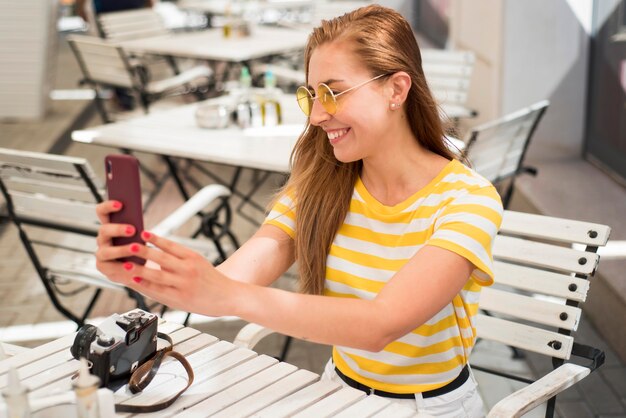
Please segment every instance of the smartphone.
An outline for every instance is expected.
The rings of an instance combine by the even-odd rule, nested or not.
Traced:
[[[135,226],[135,234],[131,236],[113,238],[113,245],[125,245],[137,242],[143,245],[144,241],[140,237],[144,229],[143,224],[143,216],[139,168],[139,161],[134,157],[129,155],[119,154],[114,154],[105,156],[106,183],[107,191],[109,200],[116,200],[121,202],[123,206],[121,210],[110,214],[110,221],[114,223],[129,224]],[[145,260],[135,256],[121,258],[120,261],[130,261],[141,265],[145,264]]]

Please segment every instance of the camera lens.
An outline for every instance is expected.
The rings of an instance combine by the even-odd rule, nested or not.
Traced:
[[[97,336],[98,328],[92,325],[85,325],[78,330],[73,344],[70,350],[72,355],[75,359],[79,359],[82,357],[88,358],[89,353],[91,344]]]

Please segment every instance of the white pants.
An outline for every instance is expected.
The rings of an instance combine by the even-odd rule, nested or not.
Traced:
[[[485,417],[484,407],[483,402],[477,391],[477,385],[473,375],[470,370],[470,378],[462,385],[458,388],[450,392],[440,396],[429,398],[423,398],[420,393],[415,394],[415,399],[398,399],[385,397],[384,399],[404,406],[412,409],[422,414],[426,414],[434,417],[453,418],[480,418]],[[335,366],[332,359],[326,364],[322,379],[329,380],[340,383],[344,386],[349,387],[337,374],[335,370]]]

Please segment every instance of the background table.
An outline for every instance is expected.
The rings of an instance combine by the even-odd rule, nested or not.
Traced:
[[[175,350],[185,355],[194,369],[195,377],[193,385],[169,408],[149,415],[157,417],[177,416],[184,417],[192,416],[197,417],[213,416],[230,418],[251,416],[260,417],[284,417],[288,416],[309,417],[339,416],[344,417],[403,417],[416,416],[414,412],[380,397],[369,397],[363,392],[326,380],[322,381],[317,374],[237,346],[205,333],[171,322],[159,321],[159,331],[170,335],[174,343]],[[16,367],[22,381],[30,390],[30,397],[50,396],[71,390],[71,376],[79,369],[79,362],[73,359],[69,349],[76,335],[72,334],[0,362],[0,391],[6,387],[8,367]],[[187,375],[180,363],[167,359],[163,364],[153,381],[141,394],[131,395],[124,386],[115,393],[116,403],[141,405],[164,401],[187,385]]]
[[[144,116],[73,132],[72,139],[80,142],[176,157],[187,158],[202,161],[277,172],[288,172],[290,154],[299,134],[304,128],[306,118],[298,108],[294,95],[281,95],[279,97],[284,125],[282,126],[244,130],[234,125],[224,129],[207,129],[199,127],[195,118],[195,112],[199,106],[222,103],[232,105],[234,97],[226,96],[174,108],[169,110],[157,111]]]
[[[223,37],[223,29],[210,29],[198,32],[176,33],[166,36],[153,37],[119,42],[120,46],[131,52],[144,53],[174,57],[199,59],[203,60],[236,63],[246,63],[251,60],[270,57],[284,54],[290,51],[304,49],[309,31],[281,28],[252,26],[251,35],[247,37]]]
[[[207,14],[223,16],[229,14],[236,14],[246,12],[254,12],[274,9],[278,10],[307,9],[314,6],[314,0],[264,0],[248,1],[245,3],[237,3],[230,0],[179,0],[177,6],[182,9],[187,9],[196,10]]]

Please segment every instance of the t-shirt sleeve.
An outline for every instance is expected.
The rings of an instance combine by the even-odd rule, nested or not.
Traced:
[[[295,205],[293,199],[289,193],[284,194],[278,199],[265,219],[263,224],[270,224],[278,227],[287,233],[291,238],[295,238]]]
[[[471,190],[455,198],[447,205],[443,209],[435,221],[433,234],[426,244],[441,247],[459,254],[471,262],[476,267],[472,275],[480,285],[491,285],[494,279],[492,250],[495,237],[501,224],[503,212],[501,200],[495,188],[490,185]]]

